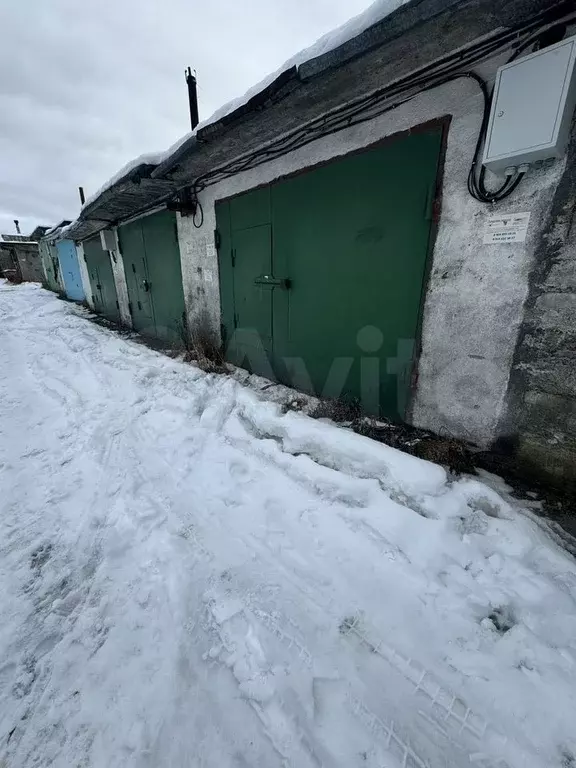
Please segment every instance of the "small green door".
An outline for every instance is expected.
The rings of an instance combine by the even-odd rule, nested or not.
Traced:
[[[83,242],[84,250],[84,256],[90,281],[94,307],[97,312],[113,322],[120,323],[120,317],[116,286],[110,260],[109,252],[102,249],[100,236],[98,235]]]
[[[46,284],[49,289],[57,293],[62,290],[59,281],[59,264],[55,246],[50,245],[48,241],[44,240],[39,243],[39,251],[42,261],[46,278]]]
[[[238,365],[263,375],[274,376],[270,366],[273,353],[272,326],[273,312],[273,290],[268,280],[272,272],[272,233],[270,207],[270,187],[257,190],[249,196],[244,195],[234,199],[223,209],[219,208],[219,225],[225,233],[226,240],[231,243],[230,250],[225,249],[229,268],[221,271],[222,290],[228,292],[228,299],[223,304],[223,311],[228,312],[226,326],[231,331],[228,340],[228,359]]]
[[[217,204],[217,223],[220,239],[221,298],[228,357],[254,371],[320,396],[358,399],[366,412],[402,419],[409,395],[424,284],[443,129],[436,127],[391,141],[379,147],[349,156]],[[253,329],[250,344],[243,339],[247,327]],[[268,354],[257,356],[252,352],[257,345]]]
[[[121,226],[119,230],[120,245],[123,257],[134,328],[143,334],[179,346],[183,344],[185,308],[175,212],[161,211]]]
[[[180,255],[175,212],[165,210],[141,219],[146,261],[148,271],[155,323],[156,337],[172,344],[181,345],[184,339],[185,311]]]

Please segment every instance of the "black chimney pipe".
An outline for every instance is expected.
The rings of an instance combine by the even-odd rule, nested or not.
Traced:
[[[85,195],[84,190],[82,186],[78,186],[79,194],[82,207],[85,203]]]
[[[191,127],[193,131],[195,129],[199,122],[197,90],[197,84],[195,75],[192,72],[190,66],[185,73],[188,89]]]

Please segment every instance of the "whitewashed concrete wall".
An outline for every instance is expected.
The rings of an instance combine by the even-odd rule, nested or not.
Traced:
[[[76,248],[80,274],[83,288],[84,290],[86,302],[91,309],[94,309],[94,305],[92,291],[87,266],[84,254],[84,248],[82,243],[76,243]]]
[[[114,233],[116,245],[116,249],[109,252],[114,279],[115,280],[121,323],[128,327],[132,328],[132,320],[129,308],[129,299],[123,259],[119,246],[118,233],[117,228],[114,228]]]
[[[482,100],[477,84],[463,78],[416,97],[408,103],[373,120],[319,140],[275,160],[206,188],[199,196],[204,212],[204,225],[195,230],[191,218],[178,216],[178,224],[185,298],[190,328],[201,315],[208,315],[217,334],[220,328],[220,306],[217,254],[214,247],[215,202],[310,166],[361,148],[393,134],[446,115],[451,116],[444,170],[442,211],[425,302],[417,387],[412,399],[410,421],[419,426],[447,432],[485,446],[496,436],[497,426],[502,413],[513,354],[522,317],[538,226],[550,206],[553,192],[562,171],[561,161],[532,171],[511,198],[495,206],[479,203],[468,194],[466,182],[482,115]],[[483,245],[483,232],[488,215],[495,212],[531,211],[529,234],[525,243]],[[485,66],[481,74],[492,80],[500,60]]]

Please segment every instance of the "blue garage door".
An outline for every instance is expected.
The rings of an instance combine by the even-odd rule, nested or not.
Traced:
[[[76,301],[84,301],[85,295],[81,279],[76,249],[73,240],[60,240],[56,244],[60,265],[61,273],[64,283],[66,294],[69,299]]]

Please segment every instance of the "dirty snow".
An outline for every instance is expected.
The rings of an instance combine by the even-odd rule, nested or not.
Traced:
[[[268,768],[409,768],[470,766],[484,768],[564,768],[576,765],[576,564],[532,521],[496,491],[473,478],[449,479],[444,470],[328,424],[283,411],[229,378],[207,375],[93,324],[85,312],[32,285],[12,286],[0,282],[0,765],[6,768],[33,766]]]

